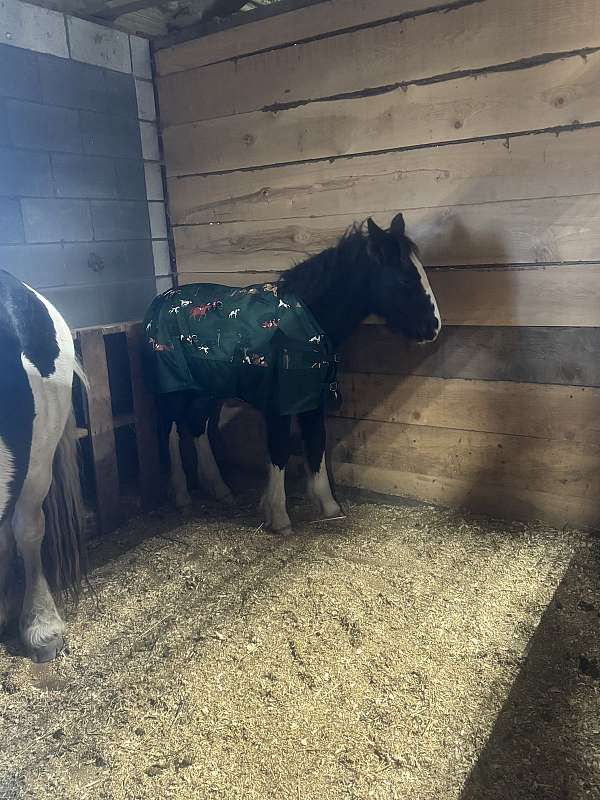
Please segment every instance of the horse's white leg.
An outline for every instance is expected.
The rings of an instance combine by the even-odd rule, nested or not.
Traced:
[[[262,500],[262,507],[265,517],[265,523],[267,528],[284,535],[288,535],[292,533],[292,528],[286,505],[285,480],[285,467],[282,468],[274,464],[270,464],[269,475],[267,487]]]
[[[25,592],[20,622],[21,636],[32,659],[39,662],[52,660],[63,648],[64,623],[58,612],[43,571],[41,555],[41,547],[44,534],[45,522],[42,504],[49,490],[51,481],[51,458],[45,468],[41,466],[28,474],[13,515],[13,532],[19,553],[23,561],[25,574]]]
[[[46,308],[54,326],[58,351],[53,370],[46,378],[23,353],[22,361],[33,394],[35,411],[28,471],[12,516],[12,529],[17,549],[23,560],[26,580],[20,626],[22,638],[33,660],[46,661],[55,657],[63,647],[64,624],[58,612],[44,575],[41,556],[41,546],[45,530],[45,521],[42,506],[51,485],[54,454],[65,429],[72,402],[72,385],[75,363],[73,339],[66,322],[49,302],[34,292]]]
[[[229,488],[224,481],[217,463],[214,456],[208,433],[208,424],[205,432],[201,436],[194,438],[198,462],[199,477],[207,482],[211,494],[219,501],[227,505],[233,505],[233,497]]]
[[[323,408],[299,414],[299,422],[305,449],[308,491],[309,495],[319,506],[323,516],[327,518],[339,516],[342,512],[332,493],[325,459],[326,437],[324,414]]]
[[[9,589],[8,575],[12,562],[13,555],[12,536],[12,531],[10,521],[8,520],[0,524],[0,631],[1,633],[8,620],[9,608],[10,604],[8,595]]]
[[[308,464],[307,466],[308,482],[308,491],[309,495],[319,506],[322,513],[325,518],[330,518],[338,516],[342,513],[339,505],[333,496],[332,492],[324,454],[323,455],[317,472],[313,472]]]
[[[289,457],[291,445],[291,417],[275,416],[266,417],[267,438],[270,460],[268,484],[261,503],[265,518],[266,527],[280,534],[287,535],[292,533],[292,528],[286,505],[285,480],[285,470]]]
[[[180,439],[176,424],[173,422],[169,435],[170,475],[171,488],[173,495],[175,504],[178,509],[182,509],[191,504],[191,499],[188,491],[186,475],[183,469],[180,448]]]

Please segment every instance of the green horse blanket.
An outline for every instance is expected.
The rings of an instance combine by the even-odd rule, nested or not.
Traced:
[[[192,284],[168,291],[154,299],[145,317],[144,326],[147,345],[145,362],[148,383],[154,393],[164,393],[191,390],[212,399],[239,398],[265,412],[287,415],[313,410],[328,402],[339,402],[336,378],[337,360],[329,340],[309,310],[300,299],[277,284],[266,283],[242,288],[235,288],[214,284]]]

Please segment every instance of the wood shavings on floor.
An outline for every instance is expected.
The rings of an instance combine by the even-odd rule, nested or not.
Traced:
[[[181,800],[395,800],[474,800],[600,797],[600,682],[598,565],[594,540],[578,533],[465,517],[429,507],[347,502],[347,519],[314,524],[314,509],[295,506],[296,536],[282,540],[263,531],[253,510],[226,511],[201,504],[186,518],[170,512],[140,519],[95,547],[92,589],[69,620],[69,653],[50,665],[34,665],[5,648],[0,651],[0,798],[135,800],[174,798]]]

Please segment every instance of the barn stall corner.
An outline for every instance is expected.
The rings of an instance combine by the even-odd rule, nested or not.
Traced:
[[[600,258],[598,250],[600,9],[593,0],[281,0],[136,1],[47,0],[37,5],[5,0],[0,18],[0,265],[49,299],[68,322],[91,387],[73,392],[84,490],[97,530],[89,545],[90,572],[78,605],[64,604],[68,647],[55,661],[38,665],[24,658],[16,616],[0,645],[0,798],[36,800],[52,791],[68,799],[152,800],[159,797],[275,800],[433,798],[470,800],[600,798],[598,585],[600,350]],[[155,295],[174,287],[184,299],[197,282],[272,293],[284,271],[334,245],[352,225],[371,219],[384,230],[400,211],[424,265],[444,323],[435,342],[419,344],[393,333],[379,316],[368,316],[339,352],[338,384],[343,404],[327,417],[329,470],[345,517],[323,520],[305,497],[300,441],[288,468],[288,503],[294,533],[273,536],[256,507],[269,458],[262,415],[241,403],[227,402],[209,439],[237,504],[227,508],[194,491],[202,450],[182,438],[180,451],[194,502],[183,511],[174,509],[160,452],[157,409],[144,376],[144,313]]]

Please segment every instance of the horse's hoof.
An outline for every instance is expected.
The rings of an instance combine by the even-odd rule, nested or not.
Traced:
[[[216,500],[223,505],[230,508],[235,507],[236,503],[235,499],[231,492],[227,492],[219,496],[219,495],[216,496]]]
[[[55,660],[59,654],[63,651],[65,644],[64,640],[62,636],[57,636],[52,639],[43,645],[29,650],[29,654],[32,661],[36,663],[46,663]]]
[[[330,509],[325,511],[323,517],[324,520],[334,520],[346,518],[346,514],[338,507],[337,509]]]
[[[289,537],[294,535],[293,527],[288,526],[283,528],[278,529],[271,527],[269,530],[274,534],[283,537]]]
[[[0,635],[2,635],[5,631],[8,626],[9,617],[8,610],[8,604],[0,596]]]
[[[175,506],[178,511],[184,512],[188,510],[192,503],[190,496],[186,495],[187,496],[177,496],[175,499]]]

